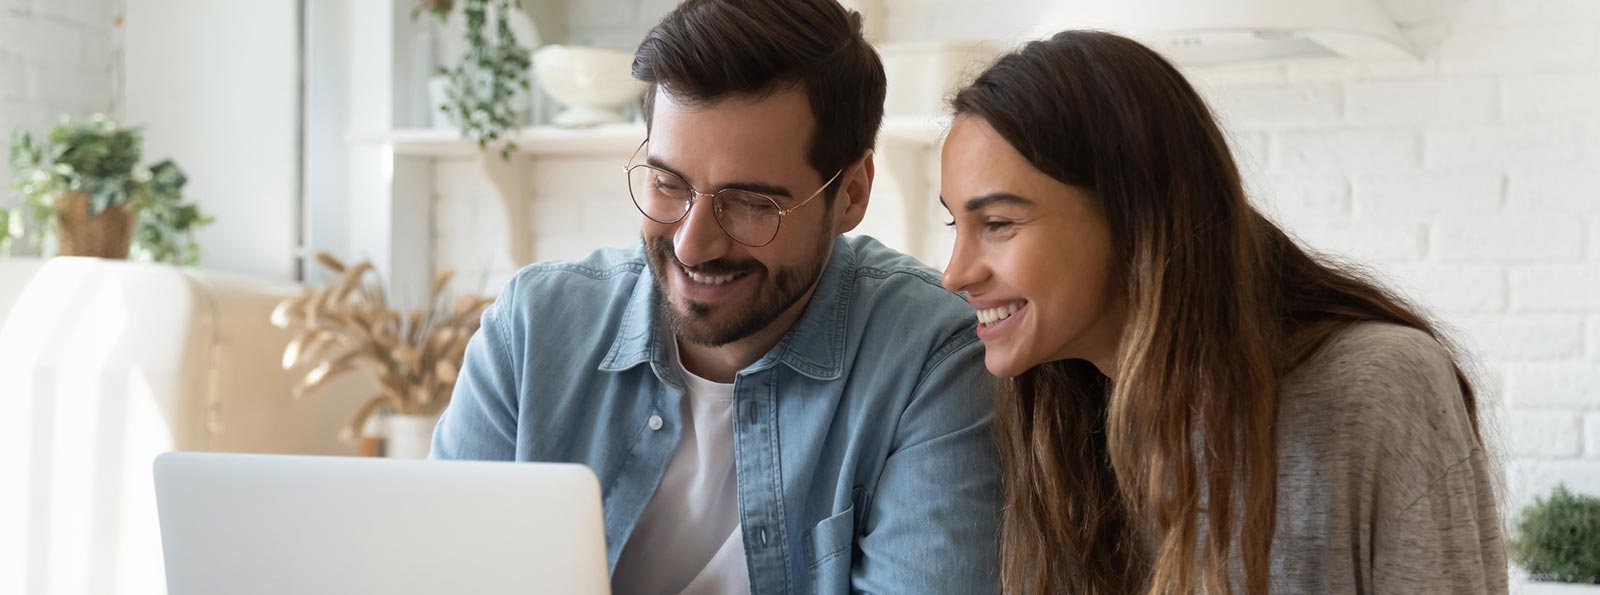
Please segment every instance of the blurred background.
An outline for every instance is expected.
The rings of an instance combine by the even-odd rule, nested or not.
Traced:
[[[12,140],[12,165],[0,174],[0,392],[12,409],[0,421],[0,593],[161,593],[148,463],[155,453],[172,449],[399,455],[415,452],[453,381],[452,352],[405,353],[369,362],[339,361],[337,345],[383,340],[377,326],[416,327],[418,315],[470,307],[453,296],[492,296],[521,265],[635,242],[638,222],[621,168],[644,134],[628,63],[643,34],[676,3],[665,0],[350,0],[346,1],[0,0],[0,130],[30,134]],[[890,87],[873,203],[861,230],[941,268],[952,239],[938,204],[938,148],[948,120],[942,103],[955,85],[1017,42],[1067,28],[1107,28],[1132,34],[1172,56],[1207,97],[1227,132],[1254,201],[1310,247],[1364,264],[1437,316],[1476,362],[1492,433],[1505,455],[1507,519],[1562,483],[1579,494],[1600,495],[1600,0],[853,0],[886,64]],[[350,278],[399,320],[346,328],[326,321],[350,314],[319,290]],[[101,229],[72,217],[85,211],[124,216],[122,227]],[[400,387],[376,383],[374,369],[410,369]],[[81,251],[108,243],[112,255]]]

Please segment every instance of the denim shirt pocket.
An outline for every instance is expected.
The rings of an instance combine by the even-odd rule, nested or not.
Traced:
[[[811,592],[819,594],[849,593],[855,530],[854,505],[823,520],[803,535],[813,588]]]

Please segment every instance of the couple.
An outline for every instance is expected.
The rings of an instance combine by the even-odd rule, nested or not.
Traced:
[[[861,37],[859,17],[829,0],[688,0],[650,32],[637,52],[633,74],[653,87],[645,103],[649,137],[626,166],[628,189],[641,214],[641,245],[523,269],[486,313],[434,442],[438,458],[582,462],[602,484],[608,554],[616,593],[1144,593],[1505,592],[1506,571],[1477,402],[1456,358],[1422,315],[1368,279],[1313,257],[1248,204],[1228,148],[1203,102],[1177,71],[1146,47],[1106,33],[1066,32],[1006,55],[953,98],[954,120],[943,148],[941,201],[952,216],[956,247],[944,276],[866,237],[846,238],[869,206],[886,81],[878,56]]]

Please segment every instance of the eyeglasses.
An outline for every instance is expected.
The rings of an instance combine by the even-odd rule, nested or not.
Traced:
[[[815,192],[791,208],[785,209],[772,197],[755,192],[727,188],[711,193],[700,192],[687,183],[682,177],[669,171],[646,164],[632,164],[648,142],[647,138],[636,150],[625,166],[632,200],[641,213],[656,223],[673,224],[684,219],[699,197],[709,197],[719,225],[730,238],[748,247],[761,247],[771,243],[777,236],[783,217],[802,207],[820,194],[842,174],[843,169],[833,175]]]

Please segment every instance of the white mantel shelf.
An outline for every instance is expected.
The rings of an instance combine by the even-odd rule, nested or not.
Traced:
[[[519,130],[512,139],[519,149],[508,159],[501,159],[494,144],[485,152],[454,129],[406,129],[348,134],[346,140],[355,145],[388,148],[392,160],[470,159],[477,161],[500,199],[509,234],[506,257],[518,266],[535,261],[528,170],[529,161],[575,157],[623,158],[645,139],[644,124],[635,122],[587,128],[529,127]],[[925,212],[937,190],[929,187],[927,152],[936,148],[947,130],[946,116],[887,116],[880,133],[876,156],[877,178],[873,200],[881,217],[869,217],[860,230],[897,245],[920,246],[922,242],[921,222],[929,218]],[[431,228],[431,168],[408,165],[389,169],[396,176],[406,175],[405,180],[389,179],[390,202],[411,206],[393,211],[411,217],[397,237],[425,233]]]
[[[644,139],[645,133],[642,123],[629,123],[586,128],[564,128],[544,126],[522,128],[513,139],[518,147],[518,153],[530,156],[564,156],[609,155],[630,151]],[[388,131],[351,133],[348,139],[355,144],[391,146],[395,154],[426,157],[469,157],[480,153],[475,143],[461,137],[459,131],[452,129],[398,129]],[[881,140],[930,147],[938,143],[947,128],[942,116],[891,116],[885,118],[880,136]]]
[[[522,128],[512,140],[518,145],[518,153],[534,156],[569,155],[604,155],[630,150],[645,137],[643,124],[618,124],[588,128],[562,128],[546,126]],[[397,155],[444,157],[465,157],[478,155],[479,149],[476,143],[462,137],[460,131],[453,129],[399,129],[384,132],[356,133],[350,135],[350,140],[356,144],[389,145]]]

